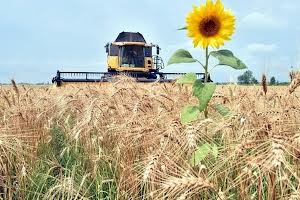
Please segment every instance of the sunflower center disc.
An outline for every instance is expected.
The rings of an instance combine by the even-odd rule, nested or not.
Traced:
[[[210,37],[214,36],[219,32],[220,28],[220,21],[215,17],[208,17],[204,19],[200,22],[199,30],[200,29],[201,34],[205,36],[206,37]]]

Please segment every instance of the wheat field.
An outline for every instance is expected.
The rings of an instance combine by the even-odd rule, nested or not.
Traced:
[[[180,124],[180,111],[188,103],[197,105],[197,100],[192,96],[190,87],[176,84],[164,84],[160,83],[138,84],[127,77],[111,84],[93,85],[70,85],[58,88],[53,86],[36,87],[19,85],[14,83],[10,86],[0,86],[0,199],[130,199],[134,200],[175,199],[181,200],[188,199],[213,199],[217,200],[236,199],[284,199],[295,200],[300,198],[300,96],[299,81],[296,77],[289,87],[283,86],[269,86],[265,89],[260,86],[219,85],[210,104],[219,103],[230,108],[230,116],[223,117],[210,107],[208,119],[203,116],[193,123],[186,125]],[[192,165],[191,158],[201,144],[214,144],[217,148],[217,156],[209,155],[202,160],[200,164]]]

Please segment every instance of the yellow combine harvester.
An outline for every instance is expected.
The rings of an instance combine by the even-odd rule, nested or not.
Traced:
[[[64,83],[97,82],[109,82],[114,75],[125,75],[136,78],[137,82],[154,82],[152,81],[169,82],[186,73],[164,73],[159,71],[165,67],[162,59],[159,55],[160,51],[160,47],[149,42],[148,44],[141,33],[127,32],[121,32],[113,43],[109,43],[105,46],[107,55],[107,72],[65,72],[57,71],[56,75],[51,81],[59,86],[60,86]],[[204,79],[204,73],[197,73],[198,79]],[[156,54],[153,56],[153,48],[156,48]]]

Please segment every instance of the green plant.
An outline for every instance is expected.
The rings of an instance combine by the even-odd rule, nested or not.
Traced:
[[[51,130],[51,134],[52,138],[50,142],[41,143],[38,148],[38,159],[29,177],[30,183],[28,188],[26,191],[27,194],[26,199],[104,199],[115,199],[117,190],[114,176],[116,172],[112,164],[104,159],[100,159],[94,163],[90,160],[90,157],[82,144],[68,138],[67,134],[63,132],[61,127],[57,125],[54,125]]]
[[[181,49],[177,50],[171,57],[168,62],[168,65],[174,64],[185,63],[193,63],[197,62],[201,64],[205,72],[204,81],[198,80],[195,73],[189,73],[180,78],[177,82],[179,84],[193,84],[193,95],[198,98],[200,104],[196,105],[189,105],[185,107],[182,111],[181,116],[181,122],[185,124],[190,122],[196,120],[201,112],[205,112],[204,113],[206,119],[208,116],[208,112],[207,108],[208,104],[212,97],[214,93],[216,88],[216,83],[208,83],[209,71],[209,58],[212,57],[216,58],[220,62],[212,68],[222,65],[226,65],[238,70],[245,69],[246,65],[242,61],[236,57],[234,55],[231,51],[227,50],[222,50],[212,51],[209,53],[208,47],[205,50],[206,54],[205,55],[205,64],[203,64],[198,60],[192,57],[192,56],[187,50]],[[221,108],[221,105],[217,105],[218,109],[222,115],[227,115],[228,111],[224,112],[224,108]]]
[[[194,46],[202,46],[205,51],[205,62],[203,63],[192,56],[191,53],[184,49],[180,49],[175,52],[168,61],[168,65],[184,63],[193,63],[198,62],[204,69],[204,81],[197,80],[196,74],[192,73],[187,74],[176,82],[180,84],[193,84],[193,95],[197,97],[199,101],[199,105],[189,105],[184,108],[181,114],[181,122],[185,124],[193,121],[198,118],[199,113],[204,112],[205,118],[208,118],[208,104],[214,94],[216,87],[216,83],[208,83],[209,79],[210,71],[214,68],[221,65],[226,65],[238,70],[247,68],[245,64],[239,59],[229,50],[221,50],[209,51],[209,46],[218,48],[223,45],[225,40],[229,40],[234,31],[235,18],[231,12],[224,9],[222,2],[218,0],[214,4],[211,0],[207,0],[206,4],[199,7],[194,7],[193,11],[186,17],[187,27],[178,30],[187,30],[190,37],[193,38]],[[209,57],[213,57],[218,60],[218,64],[209,69]],[[222,110],[219,105],[217,111]],[[224,112],[220,113],[224,115]]]

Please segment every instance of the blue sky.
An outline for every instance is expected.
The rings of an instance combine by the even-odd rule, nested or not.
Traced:
[[[114,40],[120,31],[138,31],[143,34],[148,42],[159,44],[162,49],[161,55],[166,62],[174,51],[179,48],[189,49],[198,60],[203,58],[202,50],[193,48],[191,40],[186,37],[186,32],[175,30],[185,25],[185,18],[188,12],[192,9],[192,5],[198,5],[205,1],[193,0],[178,1],[170,0],[130,0],[126,1],[114,0],[107,1],[101,0],[51,0],[46,1],[36,0],[0,0],[0,82],[8,82],[12,77],[19,82],[49,82],[55,74],[57,69],[71,71],[106,71],[106,56],[104,46],[107,42]],[[255,0],[247,1],[223,0],[225,6],[233,11],[237,18],[236,31],[232,40],[226,43],[225,47],[231,50],[246,63],[249,69],[259,78],[263,72],[270,76],[274,76],[280,80],[287,80],[291,65],[300,67],[300,22],[298,14],[300,7],[300,0]],[[220,67],[212,72],[213,79],[217,81],[228,81],[239,75],[242,71],[235,72],[227,67]],[[192,64],[166,66],[165,71],[186,72],[194,71],[201,72],[200,66]]]

